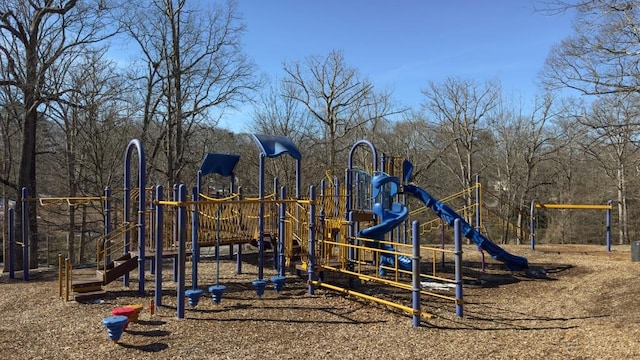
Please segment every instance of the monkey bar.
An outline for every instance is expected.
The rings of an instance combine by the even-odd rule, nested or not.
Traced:
[[[610,200],[605,204],[564,204],[542,203],[538,203],[535,199],[531,201],[530,216],[530,232],[531,250],[535,250],[535,209],[559,209],[582,210],[606,210],[606,234],[605,236],[607,252],[611,252],[611,218],[612,200]]]

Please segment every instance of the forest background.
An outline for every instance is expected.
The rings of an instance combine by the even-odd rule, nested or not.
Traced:
[[[207,152],[235,153],[242,156],[236,170],[236,181],[248,195],[257,193],[258,150],[248,133],[261,133],[288,136],[303,153],[303,188],[317,184],[328,175],[343,178],[348,151],[357,139],[368,139],[386,154],[410,159],[415,164],[414,182],[440,197],[471,187],[479,175],[487,205],[501,219],[491,238],[500,243],[526,242],[527,233],[508,231],[513,225],[526,230],[531,202],[587,204],[604,204],[612,200],[616,243],[627,244],[638,237],[640,188],[640,101],[640,1],[609,0],[558,1],[541,3],[538,10],[550,16],[569,13],[575,16],[573,34],[551,48],[541,69],[539,93],[528,100],[504,95],[499,79],[483,80],[454,76],[423,84],[421,105],[416,109],[400,105],[389,90],[376,88],[368,77],[346,61],[347,48],[283,62],[279,79],[266,79],[245,52],[242,41],[246,27],[236,2],[175,0],[118,1],[90,0],[7,0],[0,4],[0,179],[5,203],[15,204],[16,214],[21,214],[21,188],[27,188],[30,196],[77,197],[102,195],[108,185],[115,194],[122,194],[124,149],[133,137],[142,140],[146,159],[147,186],[184,183],[194,187],[199,164]],[[62,232],[72,250],[99,224],[100,203],[57,209],[57,216],[40,216],[43,210],[33,205],[29,213],[30,252],[37,255],[52,234]],[[555,211],[540,211],[537,226],[544,231],[542,241],[562,243],[603,243],[605,218],[601,211]],[[287,157],[267,162],[266,175],[293,189],[294,165]],[[234,133],[219,126],[226,113],[251,108],[251,121],[247,133]],[[125,65],[108,56],[112,45],[125,42],[133,59]],[[204,183],[208,193],[228,189],[228,180],[211,178]],[[22,219],[16,216],[16,237],[20,239]],[[31,255],[32,266],[43,260]]]

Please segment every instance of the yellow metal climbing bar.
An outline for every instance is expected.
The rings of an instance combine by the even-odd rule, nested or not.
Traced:
[[[594,210],[610,210],[614,207],[610,204],[603,205],[595,204],[542,204],[536,203],[535,206],[536,208],[557,209],[571,209]]]

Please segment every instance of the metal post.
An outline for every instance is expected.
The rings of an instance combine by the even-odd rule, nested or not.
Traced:
[[[535,199],[531,201],[530,210],[530,246],[531,250],[535,250],[535,236],[534,232],[535,228],[535,207],[536,201]]]
[[[185,312],[185,292],[186,264],[185,266],[186,258],[186,238],[187,210],[184,205],[180,204],[178,207],[178,273],[177,296],[177,318],[181,319],[184,318]],[[181,203],[185,202],[187,198],[187,190],[185,184],[180,184],[178,190],[178,202]]]
[[[421,290],[420,275],[420,254],[419,221],[413,221],[412,224],[412,292],[413,320],[413,327],[419,327],[420,325],[421,310],[420,297]]]
[[[264,248],[263,244],[264,238],[264,170],[265,156],[261,153],[259,157],[259,198],[260,202],[259,206],[258,231],[258,280],[263,280],[264,254]]]
[[[278,265],[280,257],[279,256],[280,251],[280,247],[277,243],[276,246],[273,250],[273,270],[279,270],[279,265]],[[273,216],[270,222],[270,230],[274,231],[276,228],[276,224],[278,220],[275,217],[275,213],[273,213],[274,209],[274,205],[270,204],[269,209],[270,207],[270,212]],[[274,199],[278,201],[278,190],[279,186],[277,177],[274,177],[273,182]],[[274,235],[272,232],[270,235],[272,240]]]
[[[173,212],[172,227],[172,232],[173,240],[172,238],[174,244],[179,242],[178,223],[178,213],[177,209]],[[179,261],[177,254],[173,258],[173,281],[176,282],[178,281],[178,266],[179,268],[178,259]],[[179,196],[178,185],[174,183],[173,188],[173,200],[178,202]]]
[[[476,231],[480,232],[481,228],[480,207],[480,179],[479,175],[476,175],[475,180],[475,227]]]
[[[198,216],[197,205],[193,204],[190,210],[192,211],[191,226],[192,256],[192,289],[196,289],[198,285],[198,264],[200,257],[200,250],[198,244],[198,238],[197,234],[198,228]],[[194,187],[192,190],[192,198],[194,202],[197,202],[199,198],[198,192],[198,188]]]
[[[286,214],[286,202],[282,201],[279,208],[279,228],[278,232],[279,238],[278,245],[279,249],[280,259],[279,276],[285,276],[285,248],[284,244],[285,238]],[[286,199],[286,188],[282,185],[280,192],[280,196],[282,200]]]
[[[15,218],[14,209],[7,206],[8,210],[8,227],[9,249],[9,278],[14,280],[15,276],[15,233]]]
[[[29,216],[28,189],[24,186],[22,189],[22,200],[23,204],[22,209],[22,232],[23,242],[22,246],[23,254],[23,280],[28,282],[29,278],[29,246],[30,248],[29,239]]]
[[[237,246],[236,265],[236,274],[239,274],[238,275],[242,273],[242,244],[238,244]],[[242,187],[238,187],[238,198],[240,201],[243,200],[243,194]]]
[[[612,200],[610,200],[606,203],[610,206],[609,207],[606,211],[606,244],[607,252],[611,252],[611,210]]]
[[[462,264],[462,226],[461,219],[457,218],[454,222],[454,246],[455,268],[455,279],[456,289],[455,293],[456,301],[456,315],[461,318],[463,317],[463,287]]]
[[[155,239],[156,239],[155,228],[155,215],[154,217],[156,206],[154,201],[155,199],[155,190],[150,193],[151,198],[149,202],[149,231],[148,233],[150,252],[153,248],[154,252],[157,249]],[[156,251],[153,259],[149,259],[149,263],[150,273],[155,276],[155,269],[156,271],[155,262],[155,258],[159,255]]]
[[[163,205],[158,204],[156,207],[155,216],[155,255],[155,292],[154,297],[155,305],[158,306],[162,305],[162,261],[163,239]],[[156,193],[155,197],[158,202],[163,201],[163,186],[159,184],[156,188]]]
[[[310,204],[309,217],[309,238],[308,261],[308,268],[307,266],[308,274],[308,293],[313,296],[314,293],[314,287],[312,282],[314,281],[315,263],[315,211],[316,213],[315,204],[315,191],[314,186],[310,186],[309,193]]]

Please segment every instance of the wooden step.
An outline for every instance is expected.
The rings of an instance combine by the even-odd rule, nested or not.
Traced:
[[[106,291],[102,290],[97,290],[95,291],[78,293],[74,292],[72,295],[74,300],[79,302],[93,300],[104,297],[106,293]]]
[[[99,279],[102,279],[102,284],[104,285],[108,284],[113,281],[125,274],[137,268],[138,264],[138,256],[122,261],[119,260],[112,262],[114,264],[112,268],[106,270],[106,272],[102,270],[96,270],[96,274]]]
[[[109,270],[113,268],[119,263],[129,260],[132,257],[130,253],[125,253],[127,254],[123,254],[119,257],[114,260],[113,260],[108,264],[106,265],[106,269]]]
[[[95,291],[102,290],[102,280],[99,278],[89,278],[87,279],[83,279],[73,280],[71,284],[71,290],[75,293],[82,293]]]

